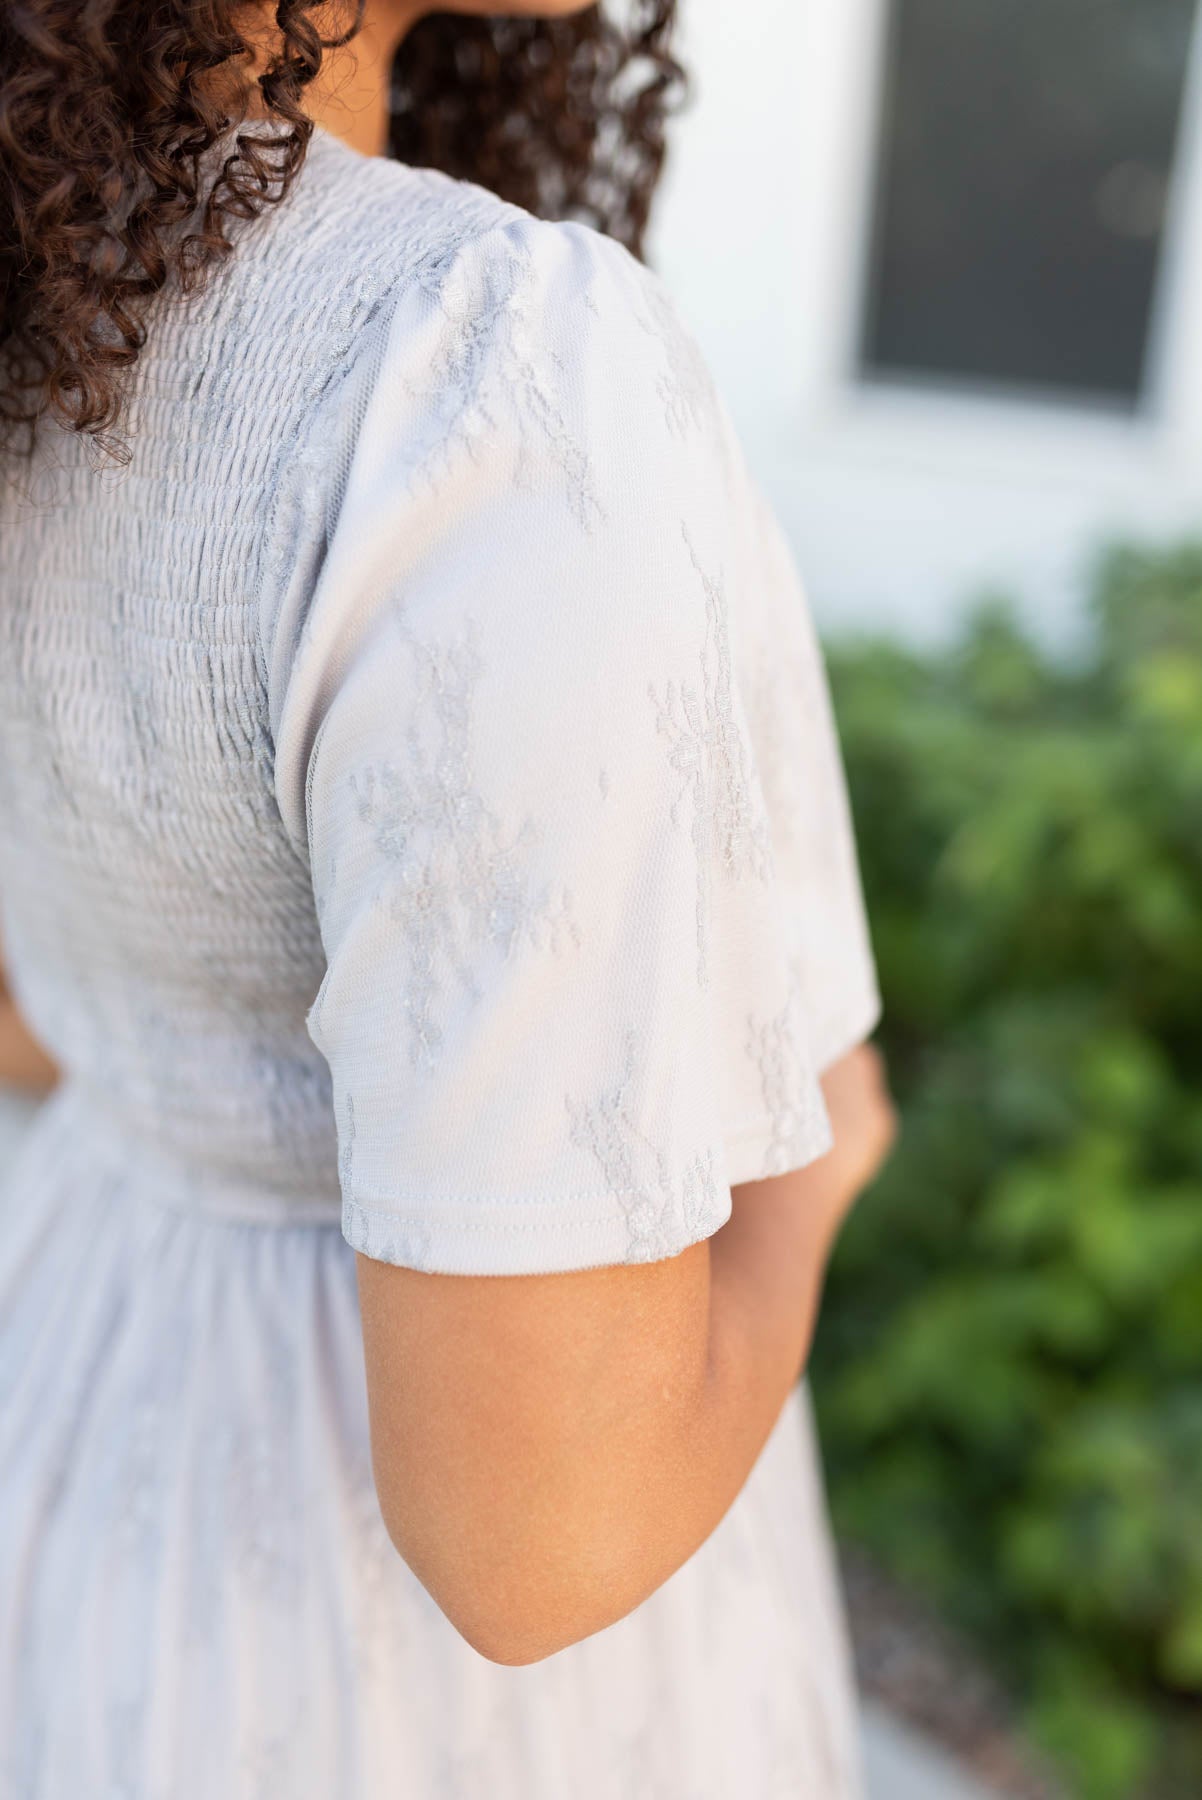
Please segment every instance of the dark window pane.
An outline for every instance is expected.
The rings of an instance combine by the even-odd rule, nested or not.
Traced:
[[[863,355],[869,373],[957,378],[1136,400],[1140,395],[1160,246],[1165,194],[1173,160],[1195,0],[894,0]]]

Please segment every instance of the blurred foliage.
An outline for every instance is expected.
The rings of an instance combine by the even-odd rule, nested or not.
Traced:
[[[1202,543],[1155,556],[1129,547],[1111,552],[1098,567],[1090,648],[1072,667],[1047,658],[1003,603],[984,603],[954,648],[929,656],[877,641],[828,648],[885,1002],[884,1044],[905,1122],[892,1166],[852,1215],[832,1271],[813,1373],[839,1526],[986,1643],[1080,1800],[1202,1795]]]

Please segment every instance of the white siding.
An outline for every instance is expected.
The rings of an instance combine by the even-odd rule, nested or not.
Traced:
[[[652,251],[703,343],[761,478],[791,533],[823,627],[885,625],[923,639],[945,634],[968,598],[985,586],[1010,585],[1052,638],[1070,637],[1079,614],[1080,580],[1099,541],[1124,531],[1161,537],[1202,527],[1202,58],[1196,43],[1159,313],[1155,404],[1143,419],[911,390],[865,390],[852,377],[885,0],[753,0],[684,0],[684,52],[695,72],[695,103],[679,122]]]

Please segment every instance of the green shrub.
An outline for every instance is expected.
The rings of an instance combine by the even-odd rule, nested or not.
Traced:
[[[1116,550],[1099,567],[1090,652],[1068,667],[1043,654],[1002,603],[985,605],[955,648],[928,656],[876,641],[828,648],[886,1006],[882,1037],[905,1122],[893,1164],[851,1218],[832,1271],[813,1372],[838,1524],[988,1644],[1081,1800],[1202,1794],[1202,543],[1162,555]]]

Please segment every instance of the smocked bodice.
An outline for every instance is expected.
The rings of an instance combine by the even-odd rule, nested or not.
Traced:
[[[273,753],[259,619],[283,564],[301,580],[321,558],[321,509],[308,518],[309,543],[298,543],[285,511],[298,440],[322,395],[334,388],[400,266],[436,261],[496,200],[433,174],[361,163],[318,134],[301,209],[288,203],[249,232],[230,265],[200,302],[163,309],[140,361],[129,420],[134,454],[127,468],[106,464],[63,430],[45,429],[37,458],[0,502],[0,924],[9,979],[38,1034],[111,1125],[214,1176],[290,1195],[337,1190],[328,1070],[304,1023],[324,968],[308,868],[282,826],[272,785]]]

